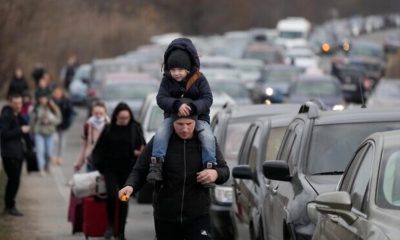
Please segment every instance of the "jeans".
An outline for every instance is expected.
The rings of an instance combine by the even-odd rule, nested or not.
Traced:
[[[215,138],[210,126],[207,121],[200,120],[196,120],[196,130],[198,133],[198,137],[201,142],[202,146],[202,158],[203,164],[210,162],[216,165],[216,147]],[[162,123],[156,133],[155,138],[154,136],[152,155],[153,157],[157,157],[164,158],[166,154],[169,140],[172,134],[173,130],[172,122],[172,118],[166,118]]]
[[[20,178],[23,160],[24,159],[4,158],[3,159],[3,164],[4,170],[7,176],[7,182],[5,190],[5,208],[6,208],[10,209],[15,207],[15,198],[17,194],[19,188],[20,182]]]
[[[35,134],[36,154],[37,154],[38,164],[39,170],[44,170],[44,169],[47,163],[48,165],[48,160],[52,157],[54,141],[53,143],[53,134],[49,135]]]
[[[207,215],[203,216],[200,216],[194,219],[181,222],[177,222],[161,221],[156,219],[154,220],[155,224],[155,228],[157,237],[157,240],[168,240],[172,239],[177,240],[211,240],[210,231],[210,217]]]
[[[56,145],[55,154],[53,154],[57,157],[58,157],[62,158],[64,154],[64,150],[66,145],[66,135],[64,130],[60,130],[56,132],[55,143]]]

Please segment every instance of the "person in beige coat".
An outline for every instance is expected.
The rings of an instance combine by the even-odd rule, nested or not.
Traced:
[[[48,170],[48,166],[49,162],[53,157],[54,134],[56,130],[57,125],[61,123],[62,119],[62,116],[60,111],[56,104],[51,100],[47,92],[41,90],[38,94],[38,102],[34,108],[31,114],[31,127],[33,131],[34,135],[36,149],[36,153],[38,161],[38,165],[40,172],[41,176],[45,176],[44,169]]]
[[[101,132],[106,124],[110,121],[107,115],[106,105],[102,102],[95,102],[92,108],[92,116],[88,119],[84,125],[83,132],[82,136],[83,142],[78,158],[75,163],[74,166],[75,171],[79,171],[86,162],[86,171],[88,172],[97,170],[95,168],[89,160],[90,160],[91,153],[99,137]]]

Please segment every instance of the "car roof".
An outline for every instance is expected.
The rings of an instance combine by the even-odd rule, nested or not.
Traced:
[[[363,123],[382,121],[399,121],[400,117],[400,108],[379,108],[381,109],[373,108],[360,108],[358,109],[350,109],[342,111],[320,111],[318,117],[317,115],[315,125],[333,124],[338,123]]]
[[[226,113],[229,113],[231,118],[243,118],[260,115],[259,116],[269,115],[273,115],[281,113],[286,113],[291,111],[296,112],[297,112],[301,105],[297,104],[273,104],[269,105],[263,104],[255,104],[257,105],[235,106],[229,106],[222,110]]]
[[[105,78],[105,82],[108,84],[112,84],[132,82],[142,82],[157,83],[157,80],[148,74],[144,73],[115,73],[111,74],[107,74]]]

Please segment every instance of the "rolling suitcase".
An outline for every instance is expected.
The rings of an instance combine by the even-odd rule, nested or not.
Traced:
[[[107,211],[106,200],[95,197],[88,197],[83,199],[83,232],[87,240],[90,237],[102,237],[106,230],[108,225],[107,216]],[[118,233],[119,219],[119,205],[117,200],[116,209],[116,214],[114,230],[115,237]]]
[[[74,234],[77,232],[82,232],[83,216],[83,200],[84,199],[75,197],[72,191],[71,190],[70,197],[69,207],[68,214],[68,221],[71,222],[72,226],[72,234]]]

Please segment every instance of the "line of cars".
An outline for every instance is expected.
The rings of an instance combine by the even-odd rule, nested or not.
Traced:
[[[253,118],[252,123],[241,124],[248,126],[245,134],[241,133],[239,138],[235,138],[236,165],[232,170],[233,192],[224,194],[232,199],[232,205],[225,204],[225,208],[230,208],[231,218],[222,218],[220,214],[212,214],[220,207],[211,210],[213,221],[218,223],[215,231],[222,231],[214,235],[219,239],[311,239],[314,235],[314,239],[373,239],[365,237],[374,230],[368,229],[369,224],[376,224],[379,231],[384,232],[383,223],[364,223],[364,233],[353,231],[358,225],[357,221],[350,222],[344,227],[354,235],[347,234],[342,231],[333,231],[344,226],[335,226],[347,221],[346,215],[351,215],[360,222],[369,221],[368,214],[361,215],[343,202],[334,202],[345,198],[325,197],[324,193],[335,191],[341,177],[350,167],[346,167],[357,148],[367,136],[375,132],[388,131],[400,129],[398,109],[354,109],[337,112],[323,110],[320,105],[311,101],[286,112],[268,115],[268,108],[264,113],[264,117]],[[217,124],[213,127],[218,138],[222,127]],[[228,139],[220,138],[221,144],[233,144]],[[396,211],[387,211],[391,218],[396,219]],[[229,119],[229,111],[225,110],[221,114]],[[328,221],[331,226],[331,231],[325,227]],[[370,174],[364,174],[361,179],[369,178]],[[348,212],[342,214],[338,212],[342,208]],[[394,188],[391,184],[387,191],[392,192]],[[347,188],[338,188],[346,191],[350,189],[348,184]],[[237,142],[243,139],[239,149]],[[244,120],[246,114],[242,112],[241,115]],[[324,216],[320,216],[316,211],[322,212]],[[211,194],[217,195],[218,189]],[[383,197],[381,193],[375,199]],[[356,198],[362,202],[365,198]],[[232,191],[225,187],[225,192]],[[399,205],[393,205],[394,210]],[[351,238],[358,234],[358,238]],[[333,209],[339,209],[337,213]]]

